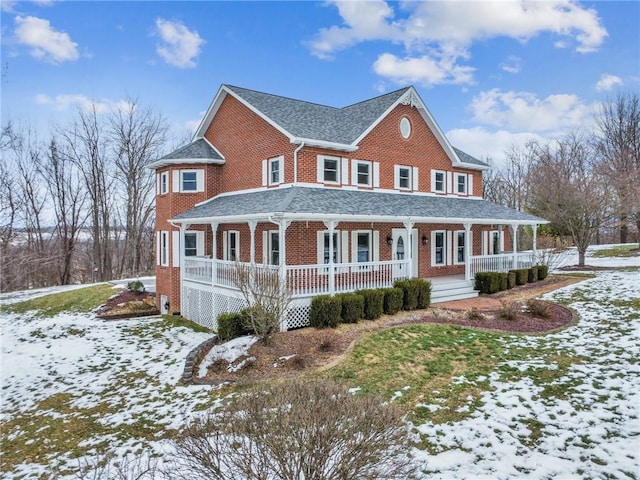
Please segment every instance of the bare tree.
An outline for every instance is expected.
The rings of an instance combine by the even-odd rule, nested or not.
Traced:
[[[143,264],[144,251],[153,247],[146,243],[147,233],[153,221],[154,201],[153,193],[154,183],[153,173],[146,167],[153,161],[157,159],[164,144],[168,127],[162,116],[140,106],[137,99],[127,98],[127,108],[113,111],[109,118],[109,130],[111,145],[115,155],[114,162],[117,175],[117,180],[124,192],[124,218],[121,222],[125,228],[123,249],[117,269],[117,275],[134,275],[150,267]]]
[[[546,145],[537,148],[534,165],[531,170],[532,192],[531,206],[534,213],[548,219],[559,229],[564,229],[570,234],[579,254],[579,265],[583,266],[585,262],[585,253],[597,231],[610,214],[609,199],[609,189],[595,168],[596,162],[594,151],[581,135],[574,133],[558,141],[552,146]]]
[[[78,109],[76,118],[70,127],[60,130],[59,134],[63,141],[64,151],[81,172],[83,180],[89,200],[89,216],[91,224],[92,242],[92,260],[94,267],[97,271],[96,280],[106,280],[112,278],[112,235],[111,212],[113,205],[113,180],[110,174],[111,167],[108,161],[105,129],[94,107],[89,113]]]
[[[598,131],[596,135],[596,148],[601,157],[601,162],[599,167],[615,193],[615,206],[617,215],[620,220],[620,243],[626,243],[628,239],[628,221],[634,221],[640,235],[640,96],[636,93],[618,94],[614,101],[604,101],[597,117]]]
[[[272,335],[277,332],[291,302],[292,294],[285,281],[280,278],[280,271],[269,266],[251,265],[236,262],[234,274],[234,284],[240,291],[247,308],[248,328],[252,329],[263,342],[267,343]]]
[[[408,427],[399,408],[371,396],[353,395],[345,388],[331,382],[313,381],[294,381],[261,388],[255,387],[224,410],[193,422],[175,440],[176,455],[173,465],[174,478],[191,479],[227,479],[260,480],[274,478],[285,480],[325,480],[404,479],[414,478],[415,468],[409,455],[411,445],[408,436]]]

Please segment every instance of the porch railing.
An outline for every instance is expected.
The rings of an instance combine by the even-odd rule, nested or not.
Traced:
[[[212,280],[212,267],[213,263],[211,259],[200,257],[186,257],[183,261],[183,265],[182,270],[184,279],[201,283],[211,284]]]
[[[516,261],[514,265],[514,253],[506,253],[493,255],[471,256],[471,275],[473,276],[478,272],[487,271],[506,272],[512,269],[527,268],[531,267],[535,261],[533,251],[516,252]]]

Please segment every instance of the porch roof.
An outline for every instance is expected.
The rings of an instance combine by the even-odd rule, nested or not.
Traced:
[[[549,223],[544,219],[484,200],[426,195],[363,191],[321,187],[290,186],[272,189],[217,196],[190,209],[172,218],[173,222],[194,224],[215,222],[228,223],[253,219],[268,220],[270,216],[275,219],[308,220],[323,220],[401,222],[409,219],[419,223],[461,223],[470,222],[476,224],[538,224]]]

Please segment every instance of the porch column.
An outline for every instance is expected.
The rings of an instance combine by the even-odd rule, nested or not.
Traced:
[[[410,256],[407,256],[408,261],[407,270],[407,274],[408,278],[413,278],[412,265],[413,267],[413,256],[415,252],[413,252],[413,242],[411,238],[411,230],[415,223],[409,219],[402,223],[406,230],[406,242],[407,240],[406,250],[410,252]]]
[[[251,220],[247,222],[250,230],[250,262],[252,265],[255,264],[255,232],[257,224],[257,220]]]
[[[537,230],[538,224],[532,224],[533,234],[533,241],[532,245],[533,257],[533,261],[537,263]]]
[[[211,222],[212,238],[212,285],[215,286],[217,282],[217,238],[218,222]]]
[[[322,222],[327,227],[329,234],[329,270],[328,274],[329,286],[329,294],[332,295],[335,293],[335,274],[334,251],[335,247],[333,239],[334,232],[338,222],[334,220],[331,220]]]
[[[510,226],[513,233],[512,237],[513,251],[513,269],[517,269],[518,268],[517,255],[517,230],[518,226],[514,224]]]
[[[286,230],[291,223],[291,221],[282,219],[277,222],[279,226],[279,263],[280,275],[281,281],[283,286],[286,286],[286,236],[285,234]]]
[[[464,257],[465,255],[465,279],[468,281],[472,280],[471,271],[471,262],[472,250],[470,234],[472,223],[465,223],[463,224],[465,231],[465,238],[464,236],[465,244],[464,246],[465,250]]]

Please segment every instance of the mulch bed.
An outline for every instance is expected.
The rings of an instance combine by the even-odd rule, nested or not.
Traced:
[[[469,318],[467,312],[439,309],[436,304],[432,308],[422,311],[401,312],[393,316],[384,316],[374,321],[361,320],[356,324],[341,324],[335,329],[326,329],[304,328],[275,334],[267,346],[258,341],[250,348],[247,356],[237,359],[235,366],[250,357],[255,359],[236,372],[227,372],[227,362],[218,362],[209,372],[206,378],[213,382],[235,381],[286,377],[329,367],[339,361],[356,340],[369,333],[395,327],[416,324],[449,324],[507,333],[517,333],[538,334],[554,331],[570,325],[574,321],[573,313],[566,308],[549,302],[550,316],[544,319],[529,316],[522,308],[528,298],[532,298],[570,283],[580,281],[580,279],[558,276],[552,276],[541,282],[525,285],[506,292],[489,296],[507,302],[515,302],[519,312],[514,320],[505,320],[498,317],[498,309],[482,310],[482,318]]]
[[[155,307],[155,295],[147,292],[136,292],[128,289],[124,289],[112,297],[103,305],[98,309],[96,313],[99,318],[113,320],[118,319],[133,318],[159,314],[159,310]]]

